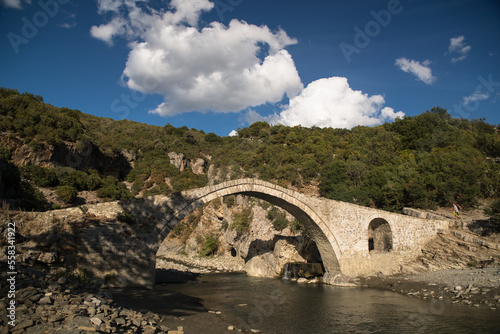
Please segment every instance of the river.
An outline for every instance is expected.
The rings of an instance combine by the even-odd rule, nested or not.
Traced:
[[[320,284],[308,285],[299,284],[284,280],[247,277],[241,274],[210,274],[201,276],[196,283],[157,285],[154,290],[132,290],[115,292],[116,300],[125,306],[135,308],[143,312],[150,311],[169,316],[181,324],[187,333],[231,333],[227,330],[228,324],[244,330],[257,329],[265,333],[500,333],[500,311],[446,303],[438,300],[424,300],[387,291],[365,288],[344,288]],[[214,314],[215,311],[220,311],[220,315]]]

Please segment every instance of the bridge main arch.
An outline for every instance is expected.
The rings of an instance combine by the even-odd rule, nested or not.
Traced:
[[[308,231],[315,242],[321,255],[325,269],[330,273],[340,273],[341,271],[338,258],[341,254],[336,238],[328,226],[309,204],[306,197],[299,193],[276,185],[271,183],[255,179],[239,179],[241,180],[229,181],[215,185],[183,192],[181,196],[187,200],[184,206],[170,216],[165,222],[164,228],[159,232],[157,243],[159,245],[178,222],[198,207],[208,203],[215,199],[230,195],[244,195],[262,199],[282,208],[294,216]]]

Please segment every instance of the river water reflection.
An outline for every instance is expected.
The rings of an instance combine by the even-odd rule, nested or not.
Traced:
[[[365,288],[344,288],[325,285],[299,285],[289,281],[253,278],[238,274],[215,274],[203,276],[197,284],[169,284],[165,286],[157,286],[154,291],[148,292],[158,296],[164,293],[173,293],[201,301],[200,311],[213,310],[221,311],[224,322],[246,330],[258,329],[265,333],[500,333],[500,314],[499,310],[482,309],[435,301],[423,300],[391,292]],[[155,307],[153,302],[150,307],[151,311],[162,313],[161,307]],[[165,303],[169,303],[169,298],[165,296]],[[169,312],[177,311],[170,308]]]

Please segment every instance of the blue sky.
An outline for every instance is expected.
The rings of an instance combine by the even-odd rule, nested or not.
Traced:
[[[286,0],[171,0],[110,0],[88,1],[64,0],[0,0],[0,85],[43,96],[47,103],[113,119],[128,119],[162,126],[168,123],[225,135],[258,120],[289,125],[345,127],[382,124],[404,115],[413,116],[437,106],[445,107],[453,117],[484,118],[491,124],[500,124],[500,2],[496,0],[430,0],[346,1],[318,0],[309,2]]]

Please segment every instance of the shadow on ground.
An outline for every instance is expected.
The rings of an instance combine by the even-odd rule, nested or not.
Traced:
[[[123,289],[115,289],[111,290],[115,305],[141,312],[146,313],[152,310],[159,315],[181,317],[193,315],[199,313],[206,313],[208,310],[202,305],[202,299],[190,296],[177,292],[166,289],[139,289],[125,288]]]

